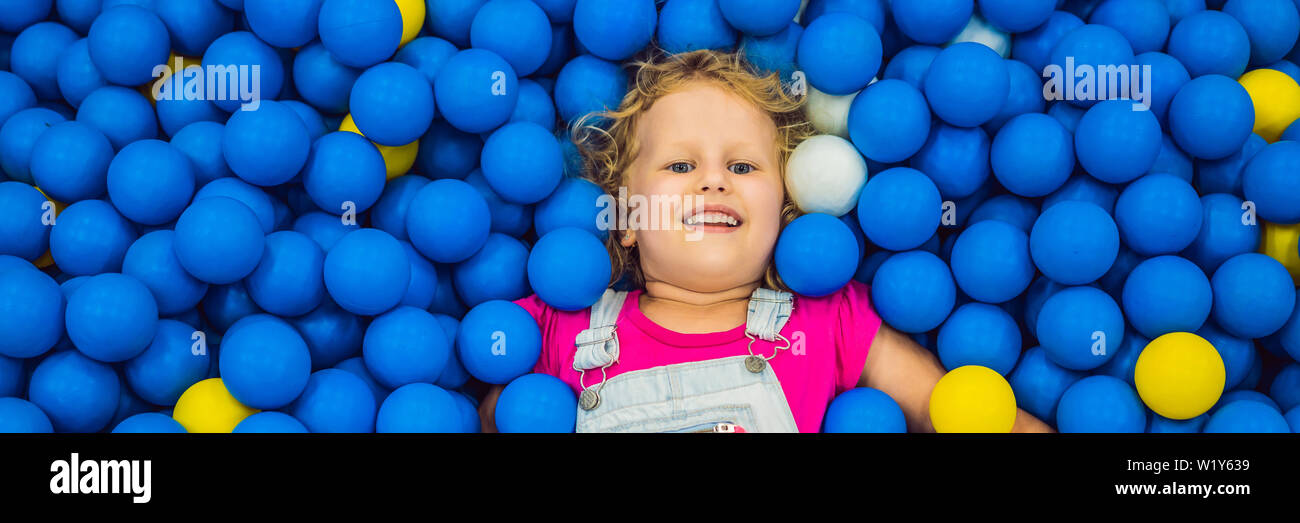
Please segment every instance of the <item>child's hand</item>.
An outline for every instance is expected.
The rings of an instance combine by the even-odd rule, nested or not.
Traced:
[[[929,401],[932,390],[946,372],[934,354],[917,344],[908,336],[882,324],[871,345],[858,386],[869,386],[885,392],[898,403],[906,418],[909,432],[935,432],[929,414]],[[1052,428],[1025,411],[1018,409],[1012,432],[1055,432]]]

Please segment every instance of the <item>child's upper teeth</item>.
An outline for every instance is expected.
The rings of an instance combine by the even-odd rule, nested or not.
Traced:
[[[687,225],[708,224],[726,224],[733,226],[737,226],[737,220],[733,217],[724,213],[718,212],[704,212],[688,217],[686,221]]]

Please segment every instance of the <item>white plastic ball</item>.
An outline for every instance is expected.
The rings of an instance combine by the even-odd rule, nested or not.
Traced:
[[[868,175],[865,161],[850,141],[831,135],[817,135],[804,141],[792,152],[787,164],[786,185],[791,197],[801,210],[807,213],[824,213],[836,216],[842,216],[855,208]]]
[[[813,126],[819,133],[837,136],[843,138],[848,138],[848,115],[852,102],[860,91],[845,95],[833,95],[822,92],[809,85],[808,90],[808,98],[805,106],[806,113]]]
[[[982,16],[977,13],[972,16],[968,23],[958,35],[951,41],[947,45],[963,42],[974,42],[983,44],[992,49],[1005,59],[1009,56],[1011,45],[1011,38],[1007,33],[1000,31],[987,22]]]

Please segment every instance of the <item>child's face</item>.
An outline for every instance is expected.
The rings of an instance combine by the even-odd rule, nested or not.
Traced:
[[[623,245],[638,244],[641,268],[648,282],[657,280],[696,292],[718,292],[762,280],[779,232],[784,195],[778,146],[778,132],[772,119],[752,104],[713,83],[695,82],[659,99],[640,119],[636,132],[639,151],[626,176],[629,195],[680,197],[682,203],[654,229],[636,229],[631,239],[623,237]]]

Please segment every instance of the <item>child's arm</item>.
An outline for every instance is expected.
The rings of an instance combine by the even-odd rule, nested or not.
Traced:
[[[494,417],[496,404],[504,386],[500,385],[492,385],[480,403],[478,408],[481,424],[481,432],[486,433],[498,433],[495,423]]]
[[[929,399],[933,388],[946,372],[938,360],[932,353],[915,343],[910,337],[893,329],[882,323],[871,345],[858,385],[876,388],[886,393],[897,402],[903,411],[910,432],[935,432],[929,414]],[[1018,409],[1012,432],[1055,432],[1052,428],[1025,411]]]

